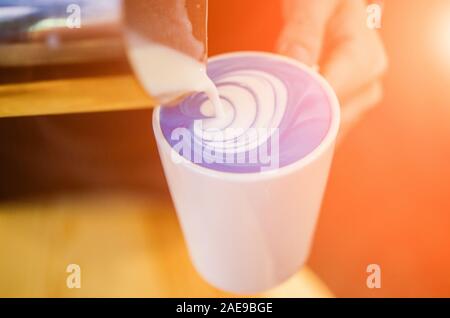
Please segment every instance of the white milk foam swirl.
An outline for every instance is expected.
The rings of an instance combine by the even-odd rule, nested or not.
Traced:
[[[279,127],[286,108],[287,94],[284,84],[277,78],[271,74],[260,71],[242,70],[226,74],[215,82],[221,98],[224,111],[224,115],[203,119],[201,129],[194,125],[195,142],[224,153],[239,152],[256,148],[266,141],[270,136],[270,132]],[[214,116],[214,107],[210,100],[205,100],[200,106],[201,113],[206,116]],[[268,131],[266,134],[256,134],[250,128],[256,129],[260,132]],[[240,105],[238,112],[235,105]]]

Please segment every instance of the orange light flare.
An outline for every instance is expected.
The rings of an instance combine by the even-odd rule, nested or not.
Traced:
[[[433,15],[430,20],[429,28],[428,33],[430,41],[429,46],[431,50],[432,55],[432,59],[439,65],[443,71],[445,67],[445,72],[450,74],[450,3],[448,2],[438,7],[435,8]]]

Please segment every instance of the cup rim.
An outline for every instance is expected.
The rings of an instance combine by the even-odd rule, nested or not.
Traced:
[[[188,160],[173,150],[169,143],[163,135],[159,120],[160,109],[160,105],[155,108],[153,112],[153,128],[158,146],[162,147],[161,151],[165,151],[170,155],[174,154],[179,157],[179,163],[174,164],[181,165],[200,174],[225,180],[238,181],[255,181],[280,177],[294,172],[312,163],[331,147],[333,147],[339,130],[341,117],[339,101],[334,91],[328,82],[318,72],[302,63],[292,58],[275,53],[255,51],[239,51],[237,52],[226,53],[215,55],[207,60],[212,62],[216,60],[238,56],[264,56],[283,61],[294,65],[304,71],[318,81],[324,90],[329,100],[331,112],[331,123],[325,136],[318,146],[305,156],[297,161],[276,169],[257,172],[250,172],[238,173],[215,170],[198,165]]]

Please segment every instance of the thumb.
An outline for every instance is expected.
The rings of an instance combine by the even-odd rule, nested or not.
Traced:
[[[278,52],[285,55],[292,57],[310,66],[318,64],[328,21],[336,9],[338,0],[283,0],[283,16],[285,20],[285,24],[278,41]]]

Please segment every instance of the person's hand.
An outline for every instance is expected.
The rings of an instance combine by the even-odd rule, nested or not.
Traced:
[[[341,128],[338,142],[355,123],[370,109],[379,102],[382,96],[382,88],[380,79],[387,67],[387,58],[381,41],[376,31],[369,28],[366,23],[367,14],[365,0],[284,0],[283,9],[285,25],[278,42],[278,52],[290,56],[306,64],[314,67],[318,66],[320,72],[328,81],[336,92],[341,104]]]

